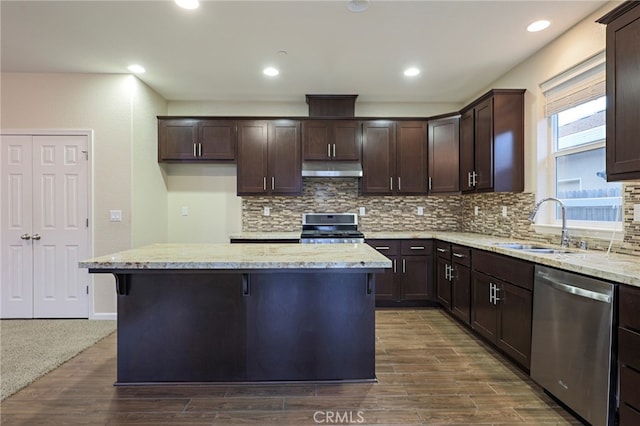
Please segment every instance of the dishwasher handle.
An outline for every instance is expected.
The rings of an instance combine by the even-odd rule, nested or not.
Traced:
[[[611,295],[606,294],[572,285],[561,281],[543,272],[538,272],[538,276],[543,282],[541,283],[547,284],[557,290],[578,296],[610,304],[612,301]]]

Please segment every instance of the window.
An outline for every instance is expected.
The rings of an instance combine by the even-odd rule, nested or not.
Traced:
[[[546,113],[550,130],[550,140],[548,158],[548,164],[553,178],[549,179],[545,195],[561,199],[566,206],[567,218],[571,226],[584,226],[596,228],[614,227],[622,221],[622,184],[606,182],[605,154],[606,131],[606,98],[604,94],[604,54],[590,59],[542,85],[546,99]],[[556,210],[547,215],[549,223],[557,223],[560,219],[560,207],[554,204],[548,208]]]

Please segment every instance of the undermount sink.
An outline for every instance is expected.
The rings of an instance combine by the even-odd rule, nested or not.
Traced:
[[[494,246],[498,247],[535,253],[551,254],[566,253],[572,253],[572,251],[567,249],[561,248],[556,248],[545,246],[533,244],[513,243],[498,243]]]

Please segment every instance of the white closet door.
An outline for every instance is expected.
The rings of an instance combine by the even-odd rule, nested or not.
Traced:
[[[89,257],[89,232],[87,224],[89,191],[88,184],[88,137],[83,135],[2,135],[1,139],[0,178],[2,190],[0,262],[1,318],[87,318],[89,314],[88,271],[78,268],[78,261]]]
[[[1,269],[0,275],[1,293],[0,318],[33,318],[33,312],[33,251],[31,238],[32,232],[32,136],[28,135],[9,136],[0,136],[0,161],[1,171],[0,175],[2,204],[0,209],[1,235],[0,255]]]
[[[78,268],[78,261],[88,258],[88,229],[87,225],[88,211],[88,162],[87,158],[88,141],[86,136],[33,136],[33,233],[32,237],[33,251],[33,260],[34,318],[87,318],[89,313],[88,294],[88,286],[89,276],[87,270]]]

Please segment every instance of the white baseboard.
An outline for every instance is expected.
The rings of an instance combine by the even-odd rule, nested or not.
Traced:
[[[117,320],[117,313],[95,313],[91,315],[89,319],[92,320]]]

